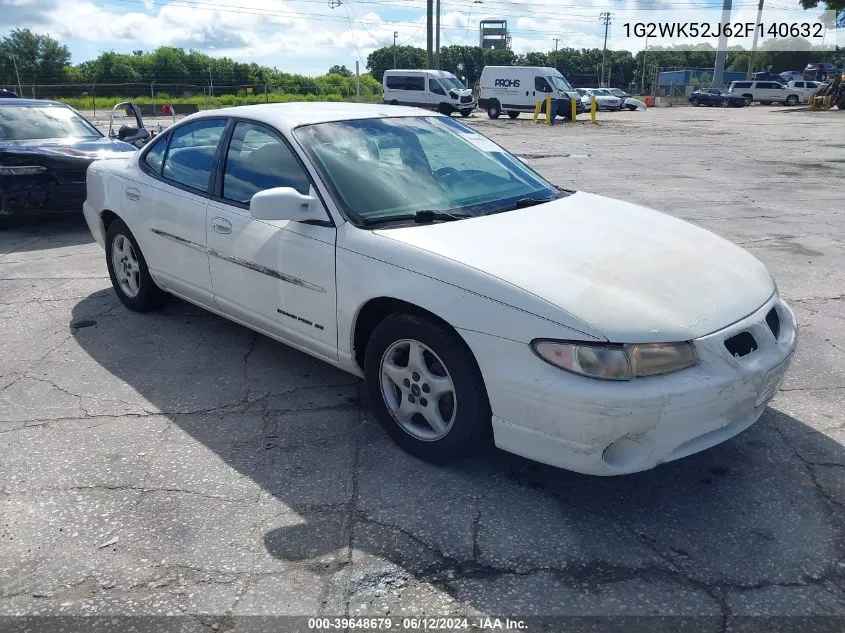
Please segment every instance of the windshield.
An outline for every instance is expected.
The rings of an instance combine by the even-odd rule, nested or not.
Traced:
[[[417,211],[431,211],[463,216],[493,213],[510,209],[527,199],[544,200],[563,194],[527,166],[482,135],[450,119],[426,116],[343,121],[302,126],[295,131],[295,136],[333,189],[336,199],[352,220],[360,224],[371,224],[377,221],[411,219]]]
[[[724,96],[735,96],[730,91],[723,89],[719,89],[718,88],[717,93]]]
[[[439,78],[441,83],[448,89],[465,89],[464,85],[457,77],[453,76],[446,76]]]
[[[76,138],[98,138],[102,135],[81,116],[69,108],[58,106],[14,106],[0,106],[0,140],[30,140]]]
[[[606,90],[601,89],[597,89],[593,91],[593,95],[594,94],[598,96],[613,96]]]
[[[549,79],[557,90],[564,91],[572,91],[573,89],[566,79],[561,76],[548,76]]]

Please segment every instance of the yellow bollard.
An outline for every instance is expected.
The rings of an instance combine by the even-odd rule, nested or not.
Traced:
[[[549,94],[546,98],[546,125],[552,125],[552,118],[553,114],[551,110],[551,97]]]
[[[542,104],[542,100],[538,100],[535,106],[533,117],[533,122],[537,122]]]
[[[571,122],[575,122],[577,114],[577,104],[576,99],[572,98],[571,99]]]
[[[591,119],[592,123],[597,123],[596,119],[597,103],[596,98],[593,94],[591,97]]]

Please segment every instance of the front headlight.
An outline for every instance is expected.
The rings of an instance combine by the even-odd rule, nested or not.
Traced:
[[[696,364],[698,360],[693,345],[689,342],[621,345],[543,340],[537,340],[532,343],[533,350],[544,360],[567,371],[594,378],[613,380],[629,380],[635,377],[642,377],[668,373],[680,370]]]

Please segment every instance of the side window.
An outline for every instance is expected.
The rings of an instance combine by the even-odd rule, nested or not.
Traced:
[[[436,79],[429,79],[429,91],[434,94],[445,95],[445,91]]]
[[[205,119],[180,127],[174,131],[166,156],[162,173],[164,177],[177,183],[202,191],[207,191],[210,180],[214,159],[218,144],[224,132],[227,122],[222,119]]]
[[[551,87],[545,78],[538,75],[535,79],[535,91],[548,92],[552,91]]]
[[[406,76],[392,75],[387,77],[386,84],[388,89],[401,90],[405,90],[424,91],[425,87],[425,79],[421,76]]]
[[[256,192],[277,187],[291,187],[306,195],[310,189],[310,182],[301,165],[290,148],[275,135],[265,128],[251,123],[239,122],[236,126],[227,153],[224,172],[222,196],[228,200],[247,204]]]
[[[161,175],[162,167],[164,156],[167,146],[167,135],[163,135],[156,139],[144,157],[144,161],[146,165],[151,171],[157,175]]]

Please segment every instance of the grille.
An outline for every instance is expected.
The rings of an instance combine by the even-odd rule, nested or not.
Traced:
[[[749,355],[758,348],[757,342],[750,332],[744,331],[726,340],[724,344],[729,353],[735,357],[743,357]]]
[[[472,101],[472,97],[470,96],[462,96],[460,99],[460,103],[469,103]]]
[[[780,328],[780,321],[779,316],[776,309],[772,308],[768,313],[766,317],[766,322],[776,340],[779,338]]]

